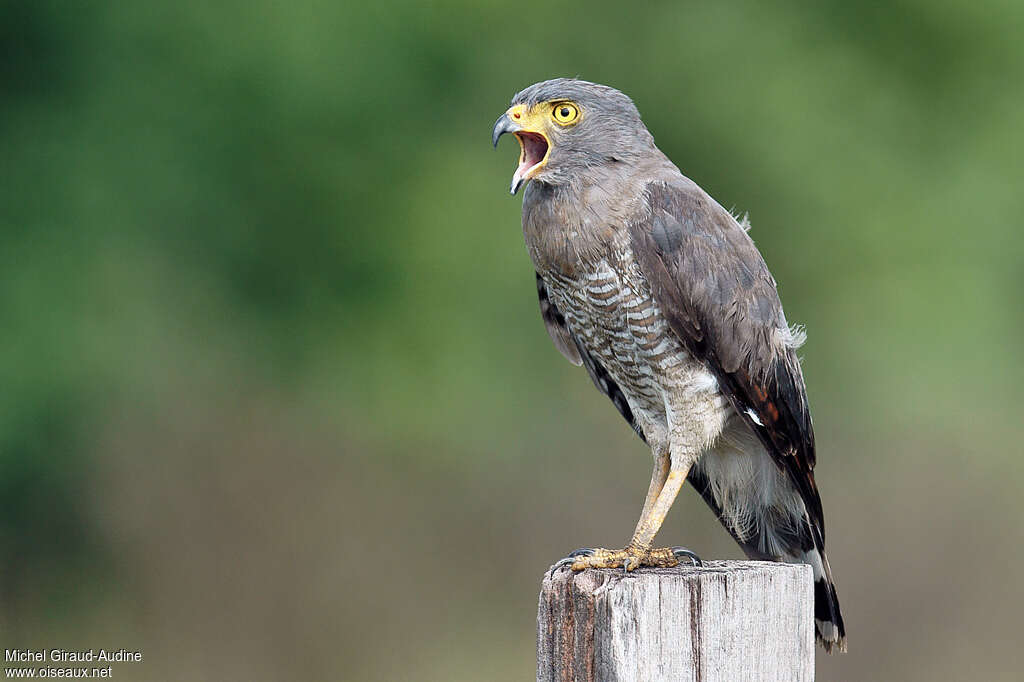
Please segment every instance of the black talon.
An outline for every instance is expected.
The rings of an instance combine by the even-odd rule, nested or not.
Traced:
[[[595,550],[591,548],[579,548],[569,553],[550,567],[548,573],[551,574],[560,569],[571,565],[577,557],[584,556],[594,556]]]
[[[684,547],[672,547],[671,549],[674,556],[678,559],[684,557],[688,558],[691,562],[692,566],[696,567],[704,565],[704,562],[692,551]]]
[[[579,548],[569,553],[566,558],[573,558],[581,556],[592,556],[595,554],[595,550],[592,548]]]

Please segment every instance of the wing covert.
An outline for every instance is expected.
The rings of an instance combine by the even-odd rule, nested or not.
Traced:
[[[800,491],[810,517],[824,541],[822,509],[813,474],[815,459],[814,435],[802,373],[795,352],[795,344],[784,315],[773,278],[749,236],[736,220],[692,181],[648,184],[646,211],[629,225],[633,251],[671,328],[689,350],[716,374],[721,388],[782,469],[786,470]]]

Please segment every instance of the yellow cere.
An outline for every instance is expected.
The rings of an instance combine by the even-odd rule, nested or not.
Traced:
[[[544,134],[547,126],[547,118],[549,117],[562,126],[567,126],[578,122],[581,113],[579,106],[572,102],[564,101],[542,102],[529,109],[524,104],[519,104],[512,107],[506,112],[510,119],[521,127],[524,131]]]
[[[546,165],[550,152],[551,140],[548,132],[553,129],[553,123],[559,127],[569,127],[578,123],[581,117],[581,109],[577,104],[564,100],[540,102],[532,107],[520,103],[507,109],[506,114],[513,123],[519,126],[520,130],[515,133],[521,147],[520,166],[524,165],[527,153],[523,133],[532,133],[542,137],[549,147],[540,161],[525,170],[524,178],[534,178]]]

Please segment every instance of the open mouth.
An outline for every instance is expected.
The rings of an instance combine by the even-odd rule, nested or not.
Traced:
[[[548,151],[548,144],[544,136],[536,133],[528,132],[517,132],[515,134],[519,141],[521,146],[521,150],[520,163],[517,172],[523,176],[544,160]]]
[[[521,144],[521,152],[519,165],[513,177],[512,192],[515,193],[518,189],[528,178],[529,173],[540,166],[546,159],[549,149],[548,143],[544,135],[523,131],[514,133]]]

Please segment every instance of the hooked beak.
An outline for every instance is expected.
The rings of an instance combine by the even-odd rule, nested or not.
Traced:
[[[513,120],[507,112],[498,118],[492,132],[492,142],[495,148],[501,136],[506,133],[513,133],[519,142],[521,149],[519,164],[513,176],[510,187],[510,193],[514,195],[529,178],[532,171],[539,171],[541,166],[546,162],[549,149],[548,139],[543,134],[526,130],[518,123]]]
[[[498,118],[494,126],[492,134],[492,143],[495,149],[501,136],[507,133],[512,133],[517,132],[522,129],[518,124],[514,123],[506,112]]]

